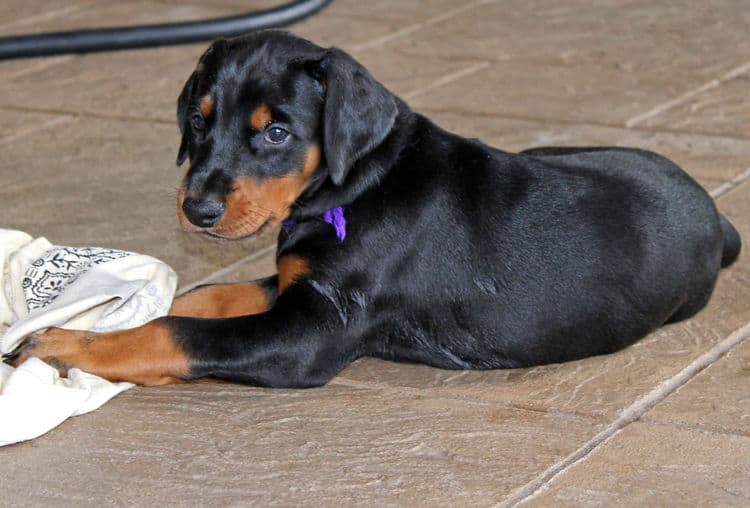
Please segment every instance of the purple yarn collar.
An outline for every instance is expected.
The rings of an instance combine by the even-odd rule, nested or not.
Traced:
[[[346,220],[345,220],[343,208],[339,206],[329,210],[325,211],[322,217],[325,222],[333,225],[338,239],[343,242],[346,236]],[[293,226],[297,223],[292,220],[287,220],[282,222],[282,227],[289,227]]]

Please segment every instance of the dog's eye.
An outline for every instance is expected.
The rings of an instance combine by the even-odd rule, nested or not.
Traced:
[[[193,114],[190,119],[190,123],[193,130],[197,133],[202,133],[205,129],[205,121],[201,114]]]
[[[273,144],[280,144],[284,142],[289,136],[289,132],[279,127],[273,127],[268,129],[265,135],[265,140]]]

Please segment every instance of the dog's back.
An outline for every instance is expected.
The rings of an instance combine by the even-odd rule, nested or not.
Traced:
[[[408,217],[423,217],[410,233],[418,235],[420,256],[434,261],[428,265],[401,265],[397,282],[412,299],[405,307],[411,316],[397,325],[410,328],[412,338],[427,328],[436,338],[432,343],[441,346],[428,353],[391,340],[386,357],[404,357],[448,368],[478,368],[510,367],[562,361],[618,351],[664,323],[688,318],[703,307],[711,295],[719,269],[738,252],[739,238],[724,232],[732,227],[717,211],[710,196],[680,168],[666,158],[647,151],[618,148],[541,148],[514,155],[446,133],[425,120],[419,129],[422,141],[441,137],[441,146],[428,153],[427,147],[414,147],[422,159],[417,169],[413,160],[403,160],[391,173],[419,173],[416,186],[403,194],[420,197],[409,202]],[[418,317],[427,299],[432,310],[422,323]],[[404,202],[385,204],[383,208],[403,211]],[[401,187],[407,180],[396,176]]]

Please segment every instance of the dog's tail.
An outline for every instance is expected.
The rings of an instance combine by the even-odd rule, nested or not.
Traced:
[[[728,267],[730,265],[738,258],[741,248],[741,239],[739,233],[735,228],[723,214],[720,214],[720,225],[724,241],[721,263],[722,268]]]

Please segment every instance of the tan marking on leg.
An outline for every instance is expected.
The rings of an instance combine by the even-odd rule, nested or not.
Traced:
[[[222,284],[200,287],[175,299],[169,313],[170,315],[177,316],[208,318],[223,318],[249,315],[264,312],[270,308],[271,302],[266,290],[257,284],[251,283]]]
[[[263,130],[267,125],[271,123],[272,119],[271,112],[269,108],[265,105],[260,105],[255,109],[251,115],[250,120],[250,125],[254,130],[259,131]]]
[[[43,334],[33,335],[20,356],[14,363],[20,364],[30,356],[35,356],[55,366],[65,375],[70,368],[75,367],[112,381],[126,381],[144,385],[153,385],[184,382],[182,378],[189,376],[189,360],[185,352],[181,350],[168,327],[160,320],[155,320],[137,328],[127,330],[105,333],[51,328]]]
[[[210,95],[206,95],[201,99],[200,104],[200,110],[204,118],[209,117],[213,110],[213,99]]]
[[[308,259],[295,255],[287,255],[280,257],[277,263],[279,286],[279,295],[283,293],[286,289],[296,281],[310,275],[311,269]]]

